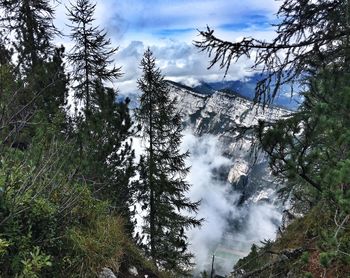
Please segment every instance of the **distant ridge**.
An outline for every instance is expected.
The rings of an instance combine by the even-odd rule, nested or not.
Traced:
[[[227,93],[235,95],[251,101],[253,101],[255,97],[255,88],[258,81],[261,77],[260,74],[257,74],[246,80],[242,81],[238,80],[232,80],[212,82],[202,82],[198,85],[193,87],[187,86],[181,83],[168,80],[167,81],[171,84],[189,91],[206,96],[209,96],[213,94],[218,91]],[[290,88],[286,85],[281,87],[280,93],[275,99],[272,106],[278,107],[290,110],[296,110],[303,99],[301,96],[296,93],[291,97],[289,92]]]
[[[209,93],[204,92],[203,90],[199,89],[196,87],[190,87],[181,83],[169,80],[167,80],[165,81],[173,85],[178,87],[192,92],[195,93],[203,95],[210,95],[214,93],[215,92],[214,90]]]

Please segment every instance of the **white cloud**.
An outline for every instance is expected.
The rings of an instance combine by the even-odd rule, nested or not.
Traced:
[[[187,43],[174,40],[166,40],[159,44],[150,46],[156,59],[157,65],[161,70],[165,78],[188,85],[195,85],[202,81],[218,81],[224,79],[224,70],[214,67],[207,71],[208,61],[206,54],[201,52],[192,45]],[[122,66],[123,73],[125,73],[118,83],[121,94],[126,94],[137,91],[136,81],[141,75],[141,70],[139,66],[144,51],[147,47],[143,42],[137,41],[132,41],[127,47],[123,48],[117,53],[116,58],[117,63]],[[226,78],[228,80],[238,80],[252,75],[253,73],[250,69],[251,61],[247,59],[242,59],[232,65]]]
[[[248,252],[252,243],[259,244],[261,240],[274,238],[276,231],[276,224],[281,220],[281,215],[278,208],[273,205],[265,203],[251,203],[248,205],[238,206],[237,203],[241,193],[233,190],[232,185],[224,181],[219,181],[216,174],[219,169],[232,167],[235,162],[222,155],[222,149],[217,137],[210,135],[198,137],[187,131],[183,139],[182,147],[183,151],[190,150],[191,155],[187,162],[191,169],[187,179],[192,186],[188,194],[193,201],[202,200],[198,214],[199,218],[206,218],[201,228],[189,230],[189,234],[190,249],[195,255],[196,266],[198,271],[208,270],[210,267],[211,257],[221,246],[227,249],[236,250],[243,252]],[[226,274],[232,270],[234,259],[223,262],[221,261],[220,266],[222,270]],[[241,223],[241,230],[237,229],[233,230],[231,223],[235,221]]]

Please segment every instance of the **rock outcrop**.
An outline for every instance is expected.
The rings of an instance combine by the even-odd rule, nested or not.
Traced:
[[[103,268],[100,274],[99,273],[99,278],[117,278],[117,276],[113,273],[111,269],[107,268]]]

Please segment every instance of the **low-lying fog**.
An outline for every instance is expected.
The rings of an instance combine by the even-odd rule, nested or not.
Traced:
[[[222,155],[222,150],[218,138],[211,135],[207,135],[200,137],[193,135],[190,131],[186,131],[183,138],[182,151],[189,150],[191,155],[186,163],[192,167],[187,178],[192,186],[189,194],[192,200],[201,200],[201,204],[199,209],[198,218],[206,218],[201,228],[189,231],[190,250],[194,252],[197,272],[205,270],[210,271],[211,266],[212,256],[215,255],[215,268],[217,273],[222,275],[229,273],[232,269],[235,262],[241,257],[249,252],[250,248],[253,243],[259,244],[261,240],[272,239],[276,236],[277,226],[281,219],[280,209],[273,205],[266,202],[255,203],[251,202],[247,204],[238,206],[237,204],[240,196],[240,192],[235,191],[232,185],[228,182],[217,177],[221,169],[226,169],[232,167],[234,158],[230,159]]]

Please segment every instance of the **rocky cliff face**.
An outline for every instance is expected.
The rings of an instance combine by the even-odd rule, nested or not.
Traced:
[[[224,173],[220,173],[233,185],[234,189],[242,193],[241,203],[249,199],[256,201],[269,199],[274,191],[268,189],[273,187],[273,182],[267,168],[267,164],[266,157],[261,153],[253,157],[251,152],[252,142],[252,136],[248,133],[238,140],[235,139],[237,134],[236,127],[249,127],[257,124],[259,120],[267,120],[272,121],[288,115],[291,111],[276,107],[268,107],[264,109],[258,106],[254,106],[252,101],[232,93],[216,91],[210,95],[205,93],[201,94],[188,88],[169,81],[170,90],[172,97],[177,99],[178,110],[181,114],[186,125],[190,127],[196,135],[210,134],[217,135],[221,143],[223,153],[234,161],[229,169],[223,169]]]

